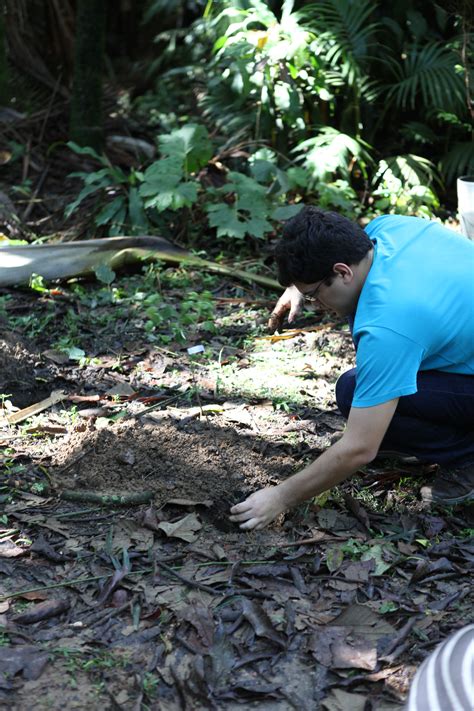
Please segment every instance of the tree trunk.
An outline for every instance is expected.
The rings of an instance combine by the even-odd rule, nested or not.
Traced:
[[[5,15],[6,9],[4,0],[0,0],[0,105],[4,105],[7,104],[8,98],[8,78],[7,55],[6,30]]]
[[[76,22],[75,58],[70,127],[71,139],[82,146],[91,146],[97,150],[101,149],[103,141],[102,108],[102,72],[105,38],[105,0],[78,0]]]

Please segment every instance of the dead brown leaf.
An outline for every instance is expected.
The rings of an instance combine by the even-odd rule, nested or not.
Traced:
[[[197,540],[196,532],[202,528],[202,525],[195,513],[191,513],[186,516],[175,523],[161,522],[158,525],[158,529],[162,530],[168,537],[172,537],[179,538],[188,542],[191,543]]]
[[[0,557],[5,558],[12,558],[22,556],[28,553],[28,548],[23,548],[17,545],[12,541],[10,540],[0,541]]]

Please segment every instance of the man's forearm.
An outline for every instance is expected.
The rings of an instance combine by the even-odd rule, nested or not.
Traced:
[[[285,508],[290,508],[331,488],[356,472],[358,468],[366,464],[372,458],[363,451],[355,450],[347,447],[342,439],[327,450],[316,460],[299,472],[283,482],[278,486]]]
[[[311,464],[279,485],[258,490],[243,501],[231,507],[230,520],[237,522],[243,530],[258,529],[262,528],[284,511],[335,486],[366,464],[375,458],[398,403],[398,398],[376,406],[367,408],[351,409],[346,430],[342,438]]]

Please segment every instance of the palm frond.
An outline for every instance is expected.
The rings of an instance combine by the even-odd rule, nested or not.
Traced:
[[[412,154],[406,154],[387,157],[380,161],[376,172],[373,179],[373,184],[376,185],[382,180],[389,181],[392,179],[398,180],[406,188],[410,188],[418,186],[428,186],[434,182],[439,182],[439,176],[435,165],[426,158]]]
[[[379,24],[368,20],[376,8],[376,2],[369,0],[321,0],[317,3],[310,5],[303,11],[318,34],[321,41],[325,41],[331,44],[326,58],[331,65],[340,63],[350,58],[354,64],[360,62],[369,56],[371,47],[375,46],[375,34]]]
[[[456,178],[465,175],[474,175],[474,142],[466,142],[458,142],[443,158],[440,164],[440,169],[447,184],[452,184]]]
[[[396,103],[398,107],[404,109],[408,106],[414,108],[417,100],[420,96],[425,107],[452,108],[458,109],[464,102],[464,89],[462,77],[457,71],[456,66],[458,59],[457,55],[440,42],[435,42],[422,47],[413,46],[402,63],[390,62],[395,81],[388,91],[388,98]]]
[[[440,140],[440,136],[436,134],[432,128],[426,124],[419,121],[408,121],[400,127],[400,134],[409,141],[425,145],[432,145]]]
[[[362,140],[338,131],[331,127],[320,128],[318,135],[299,144],[293,152],[310,172],[315,180],[325,180],[329,175],[339,174],[344,177],[349,178],[349,168],[353,157],[363,163],[371,163],[370,146]]]

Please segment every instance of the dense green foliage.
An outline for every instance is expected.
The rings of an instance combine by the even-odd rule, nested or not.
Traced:
[[[85,187],[69,213],[90,193],[100,195],[94,223],[108,226],[110,234],[160,229],[171,221],[187,233],[196,222],[218,238],[260,238],[274,230],[274,221],[293,215],[304,200],[349,214],[371,216],[382,211],[433,217],[459,175],[474,172],[469,65],[471,36],[465,19],[431,2],[429,11],[418,0],[399,0],[390,7],[378,0],[319,0],[311,4],[286,0],[280,3],[257,0],[209,0],[201,16],[188,27],[167,30],[157,37],[160,58],[155,90],[137,98],[135,108],[150,125],[159,126],[157,140],[160,157],[141,170],[119,171],[97,155],[103,168],[83,177]],[[144,19],[171,17],[186,5],[155,2],[150,2]]]
[[[0,0],[0,104],[6,103],[8,98],[8,78],[7,65],[6,42],[6,38],[5,23],[4,19],[5,9],[3,0]]]

